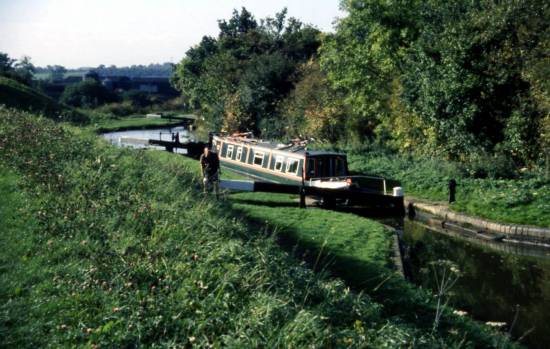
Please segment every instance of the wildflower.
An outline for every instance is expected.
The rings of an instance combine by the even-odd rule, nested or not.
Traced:
[[[188,338],[189,342],[192,343],[197,339],[193,336],[192,336]]]
[[[120,308],[118,307],[113,307],[112,311],[115,312],[119,312],[120,310]]]
[[[454,310],[453,313],[454,314],[458,316],[464,316],[468,314],[466,311],[458,310]]]
[[[204,284],[202,280],[199,280],[197,283],[197,284],[200,289],[204,289],[204,290],[208,289],[208,286]]]
[[[491,327],[500,328],[505,326],[506,324],[506,322],[497,322],[489,321],[485,323],[485,324]]]

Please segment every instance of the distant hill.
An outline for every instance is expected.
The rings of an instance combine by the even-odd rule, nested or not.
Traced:
[[[83,122],[87,120],[87,117],[81,113],[68,106],[60,104],[51,98],[37,90],[8,78],[0,77],[0,103],[12,108],[28,111],[43,115],[46,117],[62,121]]]

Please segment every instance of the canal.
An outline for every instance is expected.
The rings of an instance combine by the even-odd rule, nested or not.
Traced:
[[[397,226],[403,231],[402,240],[404,249],[405,267],[410,281],[424,288],[434,289],[435,283],[430,263],[441,260],[450,261],[458,266],[462,275],[452,289],[448,305],[466,312],[475,319],[485,322],[504,323],[502,331],[510,331],[514,339],[520,339],[523,344],[535,349],[550,348],[550,248],[531,247],[501,242],[492,242],[466,237],[457,232],[445,231],[436,227],[427,225],[418,220],[403,219],[396,223],[393,219],[391,225]],[[171,140],[172,134],[178,133],[181,142],[193,140],[193,136],[182,127],[112,132],[103,134],[104,138],[114,144],[139,148],[144,147],[155,148],[134,142],[133,139],[154,139]]]
[[[103,133],[102,136],[111,143],[120,146],[124,146],[138,148],[146,148],[163,149],[165,148],[140,143],[135,140],[146,140],[150,139],[168,141],[173,141],[172,137],[177,135],[181,143],[195,140],[195,136],[183,126],[175,126],[177,127],[166,128],[144,129],[120,131]]]
[[[503,330],[511,332],[514,339],[519,339],[530,348],[550,348],[550,249],[533,246],[529,247],[501,242],[484,241],[465,237],[459,233],[445,232],[435,227],[431,227],[416,221],[405,219],[403,225],[403,242],[405,249],[406,269],[412,282],[422,287],[434,289],[436,285],[430,263],[439,260],[448,260],[457,265],[462,274],[451,291],[450,305],[457,309],[465,311],[474,318],[484,322],[505,323]]]

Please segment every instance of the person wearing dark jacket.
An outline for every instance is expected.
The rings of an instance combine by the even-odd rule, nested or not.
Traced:
[[[205,193],[206,193],[213,189],[217,197],[218,196],[219,190],[219,175],[221,175],[219,158],[217,153],[213,152],[207,147],[205,147],[203,153],[200,157],[201,172],[203,179],[203,189]]]

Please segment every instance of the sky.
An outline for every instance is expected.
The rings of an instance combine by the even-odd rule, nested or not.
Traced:
[[[135,64],[178,62],[189,48],[198,43],[204,35],[216,36],[218,32],[217,19],[229,19],[234,8],[245,7],[258,19],[273,15],[287,6],[289,16],[295,17],[324,31],[333,31],[334,20],[345,16],[339,9],[339,0],[0,0],[0,52],[7,53],[12,59],[27,55],[36,66],[60,64],[68,68],[93,67],[101,64],[123,66]]]

